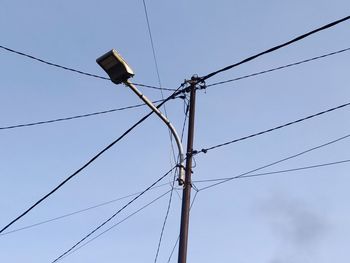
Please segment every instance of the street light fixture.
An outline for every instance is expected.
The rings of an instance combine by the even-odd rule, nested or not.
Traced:
[[[112,82],[116,83],[114,84],[119,84],[124,82],[128,80],[129,78],[134,76],[134,72],[121,56],[117,53],[117,51],[113,49],[97,59],[96,61],[104,70],[109,76]]]
[[[185,162],[183,147],[180,138],[177,133],[174,127],[171,123],[156,106],[133,85],[128,79],[134,76],[134,72],[117,51],[113,49],[97,59],[96,61],[109,76],[112,82],[116,84],[120,84],[122,83],[129,87],[133,91],[155,114],[161,118],[163,122],[167,125],[174,137],[178,147],[180,163],[179,166],[179,176],[178,180],[180,185],[184,184],[185,179],[184,166],[184,160]]]

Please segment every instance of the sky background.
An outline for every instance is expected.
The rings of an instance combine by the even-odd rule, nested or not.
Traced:
[[[235,180],[198,192],[191,212],[188,254],[188,262],[286,263],[346,262],[350,256],[349,164],[343,164],[289,173]],[[146,1],[162,86],[168,88],[175,88],[195,74],[202,76],[274,46],[320,26],[349,15],[350,2],[345,0],[243,1],[183,1]],[[1,0],[0,13],[1,45],[65,66],[100,75],[107,76],[96,63],[96,58],[113,48],[119,51],[135,72],[134,82],[159,86],[142,1],[42,1]],[[199,150],[273,127],[349,102],[350,98],[349,51],[324,59],[223,85],[213,86],[197,93],[196,118],[194,149]],[[148,112],[146,106],[92,117],[29,127],[0,130],[0,226],[4,226],[66,178]],[[168,131],[156,116],[152,116],[62,188],[7,230],[13,230],[70,213],[143,190],[174,166]],[[0,49],[0,79],[0,127],[66,117],[138,104],[140,100],[124,86],[52,67]],[[344,108],[319,117],[276,131],[195,156],[193,181],[234,176],[350,134],[349,109]],[[130,198],[32,228],[0,236],[0,262],[51,262],[124,205]],[[76,252],[65,258],[60,262],[154,262],[161,230],[169,200],[169,194]],[[234,78],[350,47],[349,31],[350,21],[344,23],[209,79],[207,84]],[[349,151],[350,139],[346,139],[261,171],[268,172],[350,159]],[[181,203],[179,190],[174,194],[157,262],[167,262],[179,232]],[[161,183],[169,183],[147,193],[112,220],[104,230],[169,190],[173,175],[169,174]],[[180,134],[185,117],[183,100],[177,99],[165,104],[168,116]],[[159,90],[139,88],[151,101],[163,98]],[[177,249],[169,262],[177,262]],[[198,189],[211,183],[194,183]],[[171,94],[164,90],[164,97]]]

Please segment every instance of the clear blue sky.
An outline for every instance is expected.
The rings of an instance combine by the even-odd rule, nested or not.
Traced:
[[[346,262],[350,256],[349,164],[343,164],[295,172],[234,180],[198,193],[191,214],[188,262],[283,263]],[[249,1],[146,1],[163,88],[175,88],[194,74],[204,75],[288,40],[298,35],[348,15],[350,3],[344,0]],[[1,45],[65,66],[100,75],[106,76],[95,62],[96,58],[113,48],[119,51],[135,71],[134,82],[158,86],[158,81],[142,1],[38,1],[2,0],[0,11]],[[208,88],[197,95],[195,149],[201,149],[267,129],[350,101],[349,51],[320,60],[248,79]],[[77,169],[149,111],[143,107],[134,109],[75,120],[15,129],[0,130],[0,227],[4,226]],[[63,215],[143,190],[174,165],[167,128],[156,116],[152,116],[85,170],[8,230],[13,230]],[[124,86],[51,67],[0,49],[1,78],[0,127],[71,116],[138,104],[140,100]],[[349,134],[349,109],[345,108],[289,127],[196,156],[193,180],[200,180],[234,176]],[[49,263],[124,205],[129,198],[105,206],[49,223],[0,237],[0,262]],[[61,262],[153,262],[169,199],[169,194],[65,259]],[[349,21],[335,27],[210,79],[209,84],[264,70],[350,47]],[[261,171],[268,172],[350,159],[349,150],[350,138]],[[179,191],[174,195],[157,262],[166,262],[179,233],[181,200]],[[111,226],[171,188],[168,184],[146,194],[107,225]],[[184,119],[184,103],[180,99],[167,103],[167,114],[180,133]],[[152,101],[162,98],[159,90],[141,89]],[[176,249],[171,262],[178,262]],[[162,183],[170,182],[173,175],[169,175]],[[196,183],[198,189],[209,184]]]

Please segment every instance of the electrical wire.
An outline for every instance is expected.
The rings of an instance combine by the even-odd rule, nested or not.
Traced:
[[[332,27],[336,25],[346,21],[350,19],[350,16],[347,16],[343,18],[330,23],[313,30],[294,38],[282,44],[273,47],[267,50],[257,54],[249,57],[237,63],[230,65],[218,70],[208,74],[204,76],[199,79],[199,82],[203,82],[208,79],[218,74],[219,73],[229,70],[240,65],[255,59],[261,56],[275,51],[291,44],[299,41],[312,35],[316,33]]]
[[[171,186],[171,190],[170,194],[167,208],[165,217],[163,223],[158,244],[154,261],[156,263],[158,258],[161,245],[165,229],[171,206],[173,194],[173,192],[177,190],[174,187],[174,185],[176,181],[176,175],[175,173]],[[187,107],[185,113],[185,118],[183,124],[181,136],[181,142],[182,142],[184,134],[184,130],[186,123],[186,122],[188,115],[188,111],[189,107]]]
[[[161,87],[161,88],[154,86],[147,85],[138,83],[134,83],[134,82],[132,83],[136,86],[143,87],[151,89],[159,90],[164,91],[176,91],[176,89],[171,88],[167,88]]]
[[[234,177],[229,178],[227,179],[213,184],[199,189],[199,191],[205,190],[221,184],[224,183],[231,181],[231,180],[246,176],[247,175],[263,169],[267,168],[286,161],[300,156],[310,152],[327,146],[335,143],[341,141],[350,137],[350,133],[346,135],[328,142],[312,148],[303,151],[293,155],[284,158],[279,160],[262,166],[254,169],[247,172],[242,173]]]
[[[155,257],[154,262],[156,263],[158,258],[161,245],[164,232],[166,224],[169,214],[172,201],[173,194],[174,190],[174,187],[175,181],[174,181],[171,187],[169,199],[167,207],[166,213],[162,226],[160,237],[158,243]]]
[[[60,118],[49,120],[35,122],[29,123],[19,124],[7,126],[0,127],[0,130],[5,130],[19,128],[34,126],[53,123],[58,122],[72,120],[76,119],[89,117],[93,116],[106,114],[124,110],[136,108],[141,107],[147,105],[143,103],[139,104],[118,108],[102,111],[73,116]],[[157,103],[165,101],[162,98],[161,100],[157,100],[152,102],[153,103]],[[180,97],[174,97],[171,99],[175,99]]]
[[[234,143],[248,139],[264,134],[280,129],[290,126],[297,123],[302,122],[306,120],[311,119],[330,112],[346,107],[350,105],[350,102],[343,104],[311,115],[281,125],[256,133],[236,139],[223,143],[213,146],[206,148],[201,149],[203,150],[198,151],[194,151],[193,154],[197,154],[201,152],[205,153],[211,150],[225,146]]]
[[[210,179],[194,181],[196,183],[202,183],[211,182],[224,181],[234,179],[257,177],[269,175],[284,173],[294,172],[304,170],[312,169],[330,166],[348,163],[350,162],[350,159],[339,161],[338,161],[313,165],[288,169],[275,171],[267,172],[264,173],[250,174],[238,177],[234,176],[235,177],[219,178]]]
[[[181,143],[183,140],[184,132],[186,125],[187,120],[189,111],[189,103],[185,100],[187,100],[187,97],[184,101],[184,110],[185,118],[182,126],[181,133]]]
[[[148,30],[149,37],[151,45],[152,50],[153,58],[155,65],[156,72],[159,86],[162,99],[164,99],[164,95],[160,76],[158,63],[156,53],[155,47],[153,39],[152,32],[149,19],[147,8],[145,0],[143,0],[143,4],[146,21]],[[170,140],[171,148],[172,153],[174,162],[176,162],[176,156],[174,146],[172,133],[170,129],[168,131]],[[167,119],[168,117],[168,115],[166,106],[165,105],[163,106],[164,110],[164,114]],[[173,165],[171,162],[171,166]]]
[[[165,217],[163,223],[159,240],[158,244],[155,258],[154,262],[156,263],[157,261],[161,245],[163,236],[165,229],[166,224],[170,210],[172,199],[173,194],[174,190],[175,190],[177,194],[178,194],[174,186],[176,179],[174,175],[174,177],[171,185],[172,189],[169,199],[169,200]],[[184,113],[185,115],[184,121],[182,126],[181,135],[181,142],[183,141],[184,131],[188,115],[188,113],[189,109],[188,104]],[[184,103],[186,106],[186,100],[185,98]],[[181,200],[181,197],[180,198]]]
[[[347,48],[340,50],[322,55],[307,59],[278,67],[262,71],[246,75],[232,79],[214,83],[206,85],[206,88],[218,85],[220,85],[252,77],[264,74],[283,69],[298,65],[316,60],[330,56],[342,53],[350,50],[350,48]],[[7,126],[1,127],[0,126],[0,130],[12,129],[16,128],[32,126],[63,121],[70,120],[87,117],[98,115],[105,114],[113,112],[118,111],[140,107],[146,104],[138,104],[136,105],[128,106],[120,108],[107,110],[103,111],[85,114],[69,117],[54,119],[53,120],[41,121],[30,123]],[[157,103],[163,100],[157,100],[152,103]],[[141,86],[148,86],[141,84],[135,84]]]
[[[73,250],[62,258],[62,259],[72,254],[89,244],[94,241],[101,236],[106,233],[113,229],[122,223],[130,218],[143,210],[154,203],[159,200],[163,197],[167,195],[171,190],[169,190],[166,192],[154,199],[150,202],[133,212],[123,219],[114,224],[110,227],[105,230],[96,236],[92,238],[80,246]]]
[[[130,109],[136,108],[146,105],[144,104],[137,104],[135,105],[118,108],[102,111],[90,113],[79,115],[54,119],[50,120],[41,121],[29,123],[19,124],[7,126],[0,127],[0,130],[5,130],[18,128],[27,127],[33,126],[46,124],[76,119],[88,117],[105,114]],[[164,100],[159,100],[152,102],[155,103],[161,102]]]
[[[148,31],[149,36],[152,50],[153,57],[155,65],[157,76],[160,90],[162,93],[162,87],[160,75],[159,70],[156,53],[151,30],[149,18],[146,4],[145,0],[143,0],[143,5],[146,19]]]
[[[98,226],[95,228],[81,239],[77,242],[70,248],[63,253],[54,260],[53,259],[52,263],[56,262],[62,258],[69,253],[83,242],[97,231],[100,229],[109,222],[121,212],[138,199],[147,192],[158,183],[174,170],[178,166],[175,166],[172,168],[153,183],[139,194],[127,203],[121,208],[111,216]]]
[[[94,74],[93,74],[79,70],[72,68],[64,66],[54,63],[48,61],[22,52],[0,45],[0,48],[7,51],[18,55],[23,56],[41,63],[58,68],[64,70],[87,76],[99,79],[108,80],[110,80],[110,78],[105,77]],[[153,86],[137,83],[133,83],[134,85],[147,88],[159,90],[161,88]],[[171,91],[175,91],[175,89],[162,88],[162,90]]]
[[[177,239],[173,247],[170,255],[168,259],[167,263],[170,263],[172,257],[178,244],[180,237],[180,235],[178,235]]]
[[[29,225],[0,234],[0,236],[8,235],[9,234],[28,229],[59,220],[65,218],[95,209],[104,206],[132,197],[142,192],[140,192],[140,191],[138,192],[121,197],[111,200],[92,206],[69,213],[56,217],[49,219],[33,224]],[[168,185],[168,183],[165,183],[154,187],[149,190],[151,190]]]
[[[248,78],[268,73],[276,71],[294,66],[300,65],[309,62],[324,58],[338,54],[345,52],[350,50],[350,48],[346,48],[341,50],[340,50],[329,53],[311,58],[296,62],[285,65],[270,69],[250,74],[239,77],[232,79],[205,85],[206,88],[213,86],[220,85]]]
[[[143,5],[146,19],[149,36],[151,44],[153,57],[157,76],[160,90],[162,98],[164,98],[159,70],[155,48],[154,42],[153,40],[151,28],[147,9],[146,2],[147,1],[143,0]],[[165,218],[163,222],[162,228],[158,244],[154,262],[156,263],[158,257],[161,244],[166,224],[170,209],[173,195],[175,181],[176,173],[175,173],[171,187],[171,191],[170,193],[169,200],[166,213]],[[169,128],[169,135],[172,153],[173,155],[174,162],[176,162],[176,156],[174,148],[173,137],[171,132]],[[167,110],[165,104],[164,106],[164,113],[167,118],[168,118]]]
[[[189,108],[189,104],[186,102],[187,98],[185,96],[184,103],[184,112],[185,116],[181,131],[181,142],[183,142],[183,139],[186,125],[188,117]],[[182,200],[182,199],[179,193],[178,194],[178,189],[174,188],[176,189],[174,189],[180,200]]]
[[[0,230],[0,234],[9,227],[28,213],[43,201],[46,199],[60,188],[70,180],[78,174],[92,163],[105,152],[108,150],[118,142],[121,140],[136,127],[144,121],[150,116],[154,113],[152,111],[146,115],[128,129],[118,138],[111,143],[101,151],[97,154],[81,167],[63,181],[48,193],[41,198],[17,217],[14,219]],[[157,108],[161,107],[162,105],[175,96],[182,92],[180,91],[175,91],[174,93],[158,105]],[[177,90],[178,90],[185,84],[181,84]]]

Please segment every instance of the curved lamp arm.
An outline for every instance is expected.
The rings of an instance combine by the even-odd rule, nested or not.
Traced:
[[[178,148],[179,154],[180,163],[179,164],[179,175],[178,180],[180,185],[183,185],[185,178],[184,167],[185,169],[184,162],[185,160],[183,147],[180,138],[172,124],[160,110],[145,96],[136,88],[137,87],[127,80],[123,82],[123,83],[129,87],[148,107],[150,107],[155,114],[160,117],[163,122],[167,125],[174,137]]]
[[[132,89],[132,90],[147,106],[151,108],[154,113],[157,114],[168,127],[173,135],[176,141],[179,153],[180,164],[179,165],[179,175],[178,182],[179,180],[179,185],[183,185],[185,180],[184,163],[185,158],[182,144],[180,139],[175,129],[171,123],[153,103],[145,96],[130,82],[127,80],[135,74],[131,68],[116,50],[112,49],[112,50],[101,56],[96,61],[105,71],[109,76],[112,82],[116,84],[124,83],[127,86]]]

